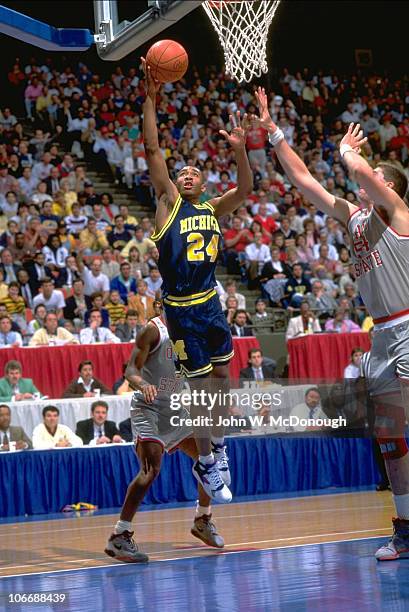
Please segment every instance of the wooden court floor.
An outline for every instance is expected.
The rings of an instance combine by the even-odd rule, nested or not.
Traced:
[[[152,562],[163,560],[222,554],[226,552],[261,549],[387,536],[391,534],[391,519],[394,510],[390,492],[371,491],[334,494],[264,501],[249,501],[213,507],[213,515],[220,534],[224,537],[226,545],[222,551],[207,547],[190,534],[194,508],[184,508],[145,511],[138,514],[134,523],[136,540],[140,548],[149,555]],[[117,563],[104,554],[105,543],[117,519],[116,514],[29,522],[0,524],[0,576],[6,576],[110,565]]]

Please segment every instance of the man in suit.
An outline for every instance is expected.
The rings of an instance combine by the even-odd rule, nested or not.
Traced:
[[[91,361],[85,360],[80,363],[78,369],[79,377],[73,380],[62,394],[62,398],[89,397],[96,397],[99,393],[107,395],[111,395],[111,391],[104,383],[93,377],[93,365]]]
[[[123,342],[133,342],[142,326],[138,324],[139,319],[137,311],[131,310],[127,311],[126,319],[124,324],[118,324],[115,329],[115,335]]]
[[[111,443],[119,443],[123,442],[115,422],[107,420],[108,410],[108,404],[100,399],[91,404],[91,418],[78,422],[76,430],[76,435],[80,437],[85,445],[95,446],[95,445]]]
[[[3,272],[4,281],[7,285],[11,282],[17,282],[17,275],[18,271],[21,267],[21,265],[14,262],[13,257],[11,252],[8,248],[4,248],[1,253],[0,258],[0,268]]]
[[[133,442],[134,440],[133,433],[132,435],[131,418],[129,417],[123,421],[119,423],[119,430],[121,438],[126,442]]]
[[[244,380],[264,382],[265,381],[272,381],[275,375],[276,362],[273,359],[266,363],[261,349],[255,348],[249,349],[248,358],[249,366],[240,370],[240,377],[242,386]]]
[[[310,333],[314,333],[321,332],[321,327],[319,321],[315,318],[310,309],[310,305],[307,301],[303,301],[300,306],[300,315],[291,319],[289,321],[286,333],[286,340],[298,337]]]
[[[26,434],[23,428],[18,426],[10,426],[11,416],[10,406],[1,403],[0,408],[0,450],[5,451],[10,450],[10,442],[16,442],[15,446],[16,450],[31,449],[32,447],[32,443],[30,439]]]
[[[20,362],[13,360],[6,362],[4,370],[5,376],[0,379],[0,402],[21,401],[32,399],[36,396],[40,397],[41,393],[34,385],[32,379],[26,378],[22,378],[22,367]]]
[[[244,337],[247,336],[254,336],[252,328],[245,324],[249,323],[246,311],[242,309],[237,309],[233,318],[233,323],[230,328],[231,330],[232,336]]]
[[[74,280],[72,286],[73,290],[73,294],[65,300],[65,306],[63,310],[64,319],[74,321],[76,318],[83,322],[86,311],[92,309],[92,302],[90,297],[84,294],[84,281],[80,278]]]
[[[54,196],[56,192],[60,190],[60,170],[56,167],[52,167],[50,174],[44,181],[47,186],[47,192],[50,196]]]
[[[45,257],[42,251],[37,251],[35,255],[33,260],[28,261],[25,265],[25,269],[26,269],[29,275],[29,282],[32,293],[35,295],[37,294],[41,286],[42,282],[45,278],[53,278],[51,269],[45,265]]]

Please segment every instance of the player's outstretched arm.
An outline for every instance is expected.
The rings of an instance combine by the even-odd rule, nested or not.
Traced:
[[[155,386],[151,385],[142,378],[141,371],[147,360],[150,352],[158,342],[159,338],[159,333],[157,328],[153,323],[148,323],[138,334],[135,341],[135,345],[130,357],[125,373],[125,377],[132,389],[142,391],[145,401],[151,403],[155,398],[157,394],[157,390]]]
[[[365,191],[375,205],[383,208],[394,217],[402,213],[407,217],[408,211],[408,207],[402,199],[393,189],[393,184],[383,182],[379,177],[377,173],[359,153],[362,145],[368,140],[363,137],[363,131],[358,123],[355,125],[351,123],[346,134],[341,141],[340,146],[341,155],[350,172],[358,183]],[[405,218],[406,225],[408,223]]]
[[[220,197],[211,199],[211,203],[215,208],[215,215],[219,217],[233,212],[244,202],[246,198],[253,190],[253,177],[245,147],[246,139],[246,134],[249,124],[246,114],[240,119],[240,110],[234,115],[230,115],[229,118],[232,129],[230,134],[224,130],[220,130],[220,134],[228,141],[234,152],[237,165],[237,187],[228,191]]]
[[[150,68],[146,63],[145,59],[141,58],[146,80],[146,97],[143,106],[143,139],[145,152],[151,180],[158,198],[166,194],[171,202],[171,206],[176,199],[178,194],[176,188],[169,176],[167,166],[159,147],[159,143],[156,119],[156,96],[161,84],[153,79]]]
[[[271,117],[268,108],[268,101],[264,88],[259,87],[255,93],[258,105],[259,113],[259,118],[254,118],[256,122],[267,130],[269,134],[269,139],[288,178],[306,197],[309,201],[315,205],[318,209],[332,217],[336,218],[346,224],[351,213],[358,208],[345,200],[334,196],[326,191],[322,186],[310,173],[304,163],[288,144],[285,140],[282,132],[274,122]]]

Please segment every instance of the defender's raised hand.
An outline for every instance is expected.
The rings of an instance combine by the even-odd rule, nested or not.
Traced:
[[[259,116],[252,115],[252,119],[256,124],[272,133],[277,129],[277,125],[274,122],[270,115],[268,105],[268,99],[264,88],[258,87],[255,93],[256,98],[259,112]]]
[[[344,145],[351,147],[353,151],[359,154],[361,151],[361,147],[367,142],[367,138],[363,136],[363,131],[359,123],[354,126],[354,123],[350,123],[347,133],[345,134],[340,143],[340,148]]]
[[[229,119],[231,127],[230,135],[226,130],[219,130],[219,132],[228,142],[233,149],[244,148],[245,146],[247,132],[250,127],[250,123],[246,113],[241,120],[240,111],[237,111],[236,114],[229,115]]]
[[[145,90],[147,95],[155,101],[156,99],[156,95],[159,90],[161,86],[161,83],[153,78],[150,67],[146,62],[146,58],[142,57],[141,58],[143,70],[145,74]]]

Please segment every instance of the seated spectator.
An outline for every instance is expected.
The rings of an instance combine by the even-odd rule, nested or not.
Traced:
[[[119,338],[121,342],[131,342],[135,340],[137,335],[139,331],[142,327],[138,322],[139,320],[137,311],[132,310],[128,309],[126,316],[125,323],[118,324],[115,329],[115,335]]]
[[[154,298],[150,297],[147,293],[147,283],[143,280],[139,280],[137,283],[137,294],[128,298],[128,308],[137,312],[140,324],[145,325],[148,319],[154,316]]]
[[[107,276],[101,272],[102,263],[100,258],[93,259],[89,269],[84,263],[81,256],[77,256],[77,262],[78,268],[84,282],[84,294],[90,296],[97,292],[101,292],[104,300],[108,300],[109,290],[109,280]]]
[[[149,276],[145,277],[144,279],[147,285],[147,295],[153,297],[153,298],[160,297],[161,293],[161,288],[163,281],[158,268],[155,266],[151,266],[149,272]]]
[[[59,272],[59,270],[65,267],[67,257],[69,256],[69,251],[65,247],[61,245],[61,241],[59,236],[54,234],[50,236],[47,241],[47,245],[42,249],[45,259],[45,264],[54,272]]]
[[[113,394],[118,395],[125,394],[133,391],[129,385],[129,383],[125,377],[126,367],[127,369],[127,363],[124,363],[122,367],[122,375],[113,385],[112,390]]]
[[[85,326],[89,326],[90,318],[90,314],[92,310],[97,310],[101,313],[102,321],[102,327],[110,327],[109,313],[107,309],[103,307],[103,296],[101,292],[97,292],[92,294],[90,298],[91,302],[91,308],[85,312],[84,320]]]
[[[119,443],[123,442],[115,422],[107,420],[108,410],[108,404],[101,400],[97,400],[91,404],[91,418],[78,422],[76,428],[76,435],[80,437],[84,445],[88,445],[92,446],[110,443]]]
[[[256,331],[263,332],[267,332],[272,331],[272,327],[274,320],[273,314],[268,312],[267,311],[267,304],[265,300],[261,298],[257,298],[255,305],[255,314],[252,318],[253,324],[256,328]]]
[[[45,265],[45,259],[44,254],[40,251],[35,252],[34,260],[29,261],[25,264],[25,268],[29,275],[29,281],[31,290],[33,295],[37,294],[41,286],[42,281],[46,278],[52,278],[52,272],[50,268]]]
[[[60,413],[57,407],[51,405],[44,407],[42,412],[43,422],[34,428],[32,441],[34,449],[43,450],[58,447],[79,447],[83,446],[82,440],[67,426],[59,424],[59,417]]]
[[[238,215],[234,215],[232,221],[232,227],[224,232],[225,252],[227,272],[229,274],[241,274],[240,262],[244,260],[244,253],[246,246],[252,242],[253,236],[249,229],[242,227],[243,224],[241,219]]]
[[[79,376],[72,381],[65,390],[62,395],[63,398],[88,397],[95,397],[99,394],[110,395],[111,391],[104,383],[93,377],[93,366],[92,362],[88,360],[85,360],[80,363],[78,368]]]
[[[31,289],[29,275],[26,269],[22,268],[18,271],[17,275],[21,296],[23,297],[26,307],[32,309],[33,307],[33,300],[34,294]],[[1,294],[1,281],[0,284],[0,301],[3,301]],[[1,278],[1,271],[0,273],[0,280]]]
[[[8,294],[8,284],[4,282],[4,272],[2,268],[0,268],[0,302],[3,302],[4,298],[9,295]],[[18,276],[22,269],[20,269],[17,273],[17,278],[19,277]]]
[[[1,252],[0,259],[0,267],[3,271],[4,281],[8,284],[14,281],[15,283],[17,280],[17,273],[21,266],[20,264],[13,262],[13,258],[11,253],[8,248],[4,248]]]
[[[254,241],[245,247],[245,258],[247,269],[247,274],[249,281],[253,281],[257,278],[259,278],[264,265],[271,260],[270,250],[267,245],[262,243],[262,234],[258,231],[254,236]]]
[[[108,241],[110,246],[114,251],[121,252],[132,239],[132,235],[129,230],[125,228],[125,221],[123,215],[115,215],[115,224],[108,236]]]
[[[17,263],[23,264],[27,261],[32,259],[36,251],[36,247],[28,241],[25,234],[21,231],[16,233],[14,239],[14,244],[9,245],[9,249],[12,255],[14,262],[19,262]]]
[[[58,325],[58,318],[56,313],[49,311],[46,315],[43,328],[36,331],[28,344],[31,346],[58,346],[70,344],[78,344],[78,340],[66,329]]]
[[[125,322],[126,308],[122,301],[118,290],[114,289],[110,291],[110,297],[109,301],[105,305],[107,312],[108,310],[110,320],[112,325],[115,326]]]
[[[362,358],[364,351],[359,347],[357,347],[352,350],[351,355],[351,360],[349,364],[345,367],[344,372],[344,378],[349,379],[355,379],[361,376],[361,370],[360,366]]]
[[[34,309],[39,304],[44,304],[48,312],[51,311],[55,312],[58,318],[63,317],[63,308],[66,306],[63,292],[54,288],[54,282],[51,278],[45,277],[41,282],[41,293],[35,296],[33,303]]]
[[[0,379],[0,402],[22,401],[32,399],[36,396],[40,396],[41,392],[34,386],[32,379],[26,378],[22,378],[22,367],[20,362],[13,360],[6,362],[4,369],[5,376]]]
[[[271,259],[265,263],[262,269],[261,274],[261,282],[272,279],[284,279],[291,276],[292,269],[285,263],[281,260],[281,256],[280,249],[276,246],[271,246]]]
[[[131,267],[131,276],[135,278],[136,280],[140,280],[145,277],[149,274],[150,265],[151,257],[146,262],[142,261],[138,250],[136,247],[132,247],[129,252],[128,260]],[[147,257],[152,251],[157,250],[155,246],[154,248],[148,251]],[[154,263],[157,268],[156,260]]]
[[[305,401],[295,406],[290,413],[290,417],[296,417],[299,419],[323,419],[327,418],[321,406],[321,397],[318,388],[314,387],[307,390],[305,394]],[[293,431],[304,431],[317,429],[313,425],[307,426],[300,424],[293,427]]]
[[[149,238],[145,238],[144,235],[143,228],[137,225],[135,229],[135,234],[134,238],[130,240],[122,250],[120,255],[125,258],[128,258],[129,254],[129,250],[134,246],[137,248],[142,259],[146,255],[149,248],[155,246],[155,243]]]
[[[6,305],[7,312],[12,320],[18,325],[20,329],[25,331],[27,326],[25,315],[26,308],[24,299],[20,294],[20,288],[18,283],[13,281],[9,285],[8,291],[8,295],[4,298],[3,297],[2,303]]]
[[[110,285],[110,289],[118,291],[121,299],[124,304],[128,304],[128,296],[130,293],[135,294],[137,291],[137,284],[135,279],[131,275],[131,267],[129,262],[123,262],[120,266],[120,275],[111,280]]]
[[[85,229],[88,223],[88,219],[81,211],[81,207],[78,203],[74,203],[71,210],[71,214],[65,217],[64,220],[67,226],[68,231],[75,236],[79,236],[81,232]]]
[[[18,426],[10,426],[11,418],[11,411],[9,406],[5,404],[0,404],[0,450],[5,451],[10,451],[10,442],[14,442],[16,450],[32,449],[32,443],[22,427]]]
[[[334,298],[326,292],[325,293],[323,283],[319,280],[315,280],[312,284],[311,292],[306,296],[311,309],[317,317],[324,318],[329,318],[336,308],[337,304]]]
[[[12,330],[12,321],[10,316],[8,314],[0,316],[0,348],[18,348],[23,346],[23,342],[22,337],[20,333]]]
[[[131,419],[129,416],[128,418],[123,421],[119,423],[119,432],[121,437],[124,441],[129,443],[134,441],[134,437],[132,432]]]
[[[287,340],[311,333],[316,333],[321,332],[321,327],[318,320],[311,311],[308,301],[303,301],[300,305],[300,315],[292,318],[289,322],[286,333],[286,340]]]
[[[246,303],[245,296],[237,292],[237,288],[236,281],[232,279],[227,280],[225,285],[226,291],[220,295],[220,300],[223,311],[226,309],[226,301],[228,297],[232,296],[236,298],[237,302],[237,308],[244,309],[246,308]]]
[[[361,330],[358,324],[354,323],[349,317],[349,313],[343,308],[336,308],[334,318],[327,320],[325,324],[325,332],[345,333],[356,332],[360,332]]]
[[[37,331],[44,327],[45,319],[47,312],[46,307],[42,304],[38,304],[34,310],[34,318],[28,323],[27,332],[27,336],[31,337]]]
[[[108,343],[120,343],[120,339],[115,336],[110,329],[106,327],[102,327],[102,319],[101,312],[95,308],[90,311],[89,326],[80,331],[80,343],[83,344]]]
[[[229,296],[226,301],[226,308],[223,312],[226,318],[227,322],[230,326],[233,325],[235,314],[238,308],[238,301],[236,297],[234,296]]]
[[[102,252],[102,257],[101,272],[107,276],[110,281],[114,278],[120,274],[120,266],[118,262],[114,260],[113,251],[110,247],[106,247]]]
[[[284,292],[284,296],[282,300],[283,306],[286,307],[290,306],[294,308],[299,308],[301,303],[305,298],[306,294],[311,291],[311,285],[309,280],[305,275],[301,264],[297,263],[292,267],[292,274],[285,285]]]
[[[96,255],[101,253],[104,248],[108,246],[108,242],[105,233],[101,230],[97,230],[96,220],[89,216],[87,227],[80,232],[80,240],[83,250],[84,255]]]
[[[237,309],[235,314],[233,318],[233,323],[230,328],[233,336],[243,337],[246,336],[252,336],[254,335],[251,327],[247,326],[252,323],[245,310],[241,309]]]
[[[63,312],[64,319],[72,321],[78,320],[79,323],[84,321],[85,313],[92,308],[92,302],[90,297],[84,294],[84,283],[82,279],[73,279],[72,295],[65,300],[65,305]]]
[[[261,382],[268,381],[272,381],[275,375],[276,362],[272,360],[267,364],[264,359],[262,350],[257,348],[249,349],[248,356],[248,360],[249,366],[240,370],[240,379],[241,387],[243,384],[243,380],[252,380]]]

